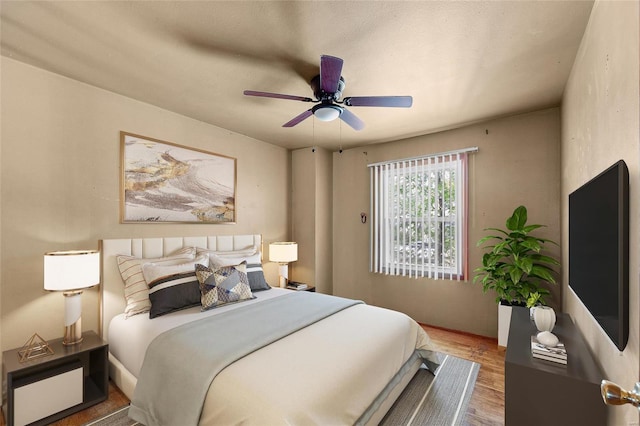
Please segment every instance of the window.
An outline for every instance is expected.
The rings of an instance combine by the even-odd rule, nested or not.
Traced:
[[[475,152],[477,147],[468,150],[370,165],[371,209],[373,216],[371,223],[370,271],[393,275],[435,278],[462,279],[466,271],[466,250],[467,152]]]

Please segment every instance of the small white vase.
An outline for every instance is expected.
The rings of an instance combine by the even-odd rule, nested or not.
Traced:
[[[531,308],[531,316],[533,320],[536,327],[540,332],[545,331],[551,332],[554,328],[556,321],[556,317],[555,312],[552,307],[546,306],[537,306]]]

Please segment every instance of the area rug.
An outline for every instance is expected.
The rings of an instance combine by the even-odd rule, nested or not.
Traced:
[[[136,426],[141,424],[133,420],[128,417],[128,412],[129,406],[128,405],[118,409],[111,413],[103,417],[90,422],[83,425],[84,426]]]
[[[462,425],[479,370],[480,364],[449,355],[442,355],[441,365],[435,376],[426,369],[420,369],[415,375],[380,424],[387,426],[429,425],[427,426]],[[86,424],[82,426],[135,426],[141,424],[127,418],[128,406],[121,408],[106,416]]]
[[[462,425],[463,423],[479,370],[480,364],[449,355],[443,355],[441,365],[438,369],[435,376],[426,369],[420,369],[384,418],[380,424],[385,426],[408,425]]]

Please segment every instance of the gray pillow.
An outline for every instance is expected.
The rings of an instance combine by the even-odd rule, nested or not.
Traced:
[[[265,279],[263,269],[261,263],[255,264],[247,264],[247,273],[250,287],[252,292],[267,290],[271,288]]]

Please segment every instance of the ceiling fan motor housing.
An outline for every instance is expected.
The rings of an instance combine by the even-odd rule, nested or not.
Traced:
[[[314,94],[315,98],[319,101],[331,101],[335,100],[336,101],[340,99],[343,91],[345,87],[345,79],[341,76],[338,82],[338,87],[335,93],[327,93],[321,89],[320,80],[320,75],[316,75],[315,77],[311,79],[310,84]]]

